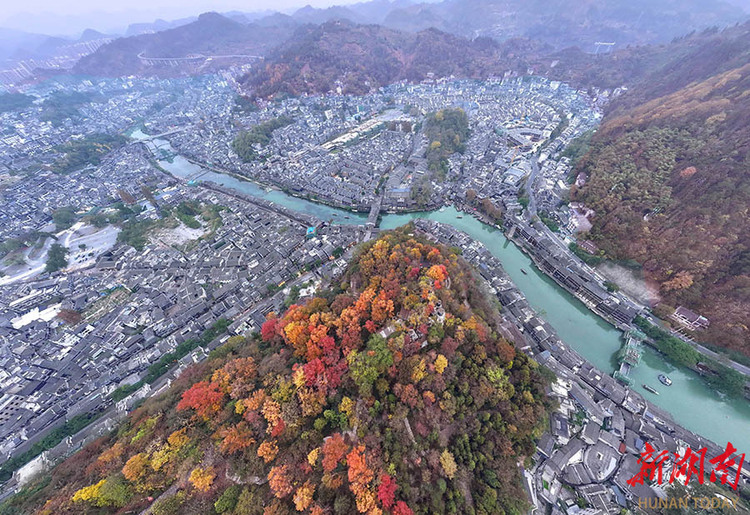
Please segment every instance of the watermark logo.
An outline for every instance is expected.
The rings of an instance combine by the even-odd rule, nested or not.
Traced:
[[[638,503],[640,509],[686,509],[690,508],[701,509],[717,509],[722,508],[737,509],[735,500],[721,496],[714,496],[712,497],[692,497],[670,498],[666,499],[654,497],[650,498],[639,498]]]
[[[632,478],[627,481],[630,486],[643,485],[645,480],[651,482],[655,481],[661,485],[666,478],[664,471],[665,467],[672,467],[668,479],[669,485],[683,477],[685,486],[695,476],[700,484],[704,484],[704,465],[707,449],[702,448],[694,452],[689,446],[682,455],[674,452],[674,460],[668,450],[658,452],[647,442],[638,462],[641,466],[640,471]],[[731,443],[728,443],[724,452],[708,461],[712,466],[708,479],[713,483],[719,482],[723,485],[728,485],[737,490],[745,457],[744,453],[740,455]]]

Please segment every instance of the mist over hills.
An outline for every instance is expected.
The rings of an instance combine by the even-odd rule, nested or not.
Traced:
[[[78,38],[70,38],[33,33],[10,29],[0,28],[0,62],[7,60],[15,61],[32,58],[44,58],[54,55],[63,46],[110,37],[92,29],[85,30]]]
[[[668,0],[653,2],[644,1],[626,2],[607,0],[602,2],[584,1],[575,3],[541,0],[522,2],[503,0],[447,0],[436,4],[418,4],[405,8],[392,10],[384,21],[384,25],[403,30],[422,30],[428,24],[442,30],[467,37],[486,36],[501,40],[513,37],[526,37],[540,40],[559,48],[578,45],[587,51],[593,51],[595,42],[616,42],[618,49],[628,45],[665,42],[692,30],[716,25],[721,27],[746,17],[742,10],[725,2],[698,0],[683,2]]]
[[[512,0],[446,0],[430,3],[421,3],[410,0],[373,0],[368,2],[323,8],[315,8],[308,5],[288,14],[265,11],[246,13],[236,11],[226,12],[223,16],[239,24],[284,29],[310,24],[319,25],[332,20],[346,20],[359,24],[378,24],[391,29],[415,33],[431,28],[466,38],[489,37],[500,42],[519,37],[537,40],[558,49],[577,46],[587,53],[596,50],[595,42],[616,43],[615,48],[665,42],[689,32],[713,26],[726,26],[748,18],[741,7],[722,0],[691,0],[684,2],[673,0],[622,2],[618,0],[595,2],[589,0],[572,4],[561,0],[534,0],[527,2]],[[171,49],[195,53],[203,52],[207,43],[213,51],[221,51],[222,36],[206,34],[201,25],[195,26],[196,15],[170,20],[160,18],[153,21],[134,23],[121,29],[124,37],[164,32],[181,27],[192,26],[186,30],[165,34],[155,39],[112,43],[115,47],[101,50],[118,63],[130,62],[127,72],[139,71],[131,56],[118,56],[118,51],[128,52],[133,48],[145,48],[157,41]],[[0,57],[11,57],[16,50],[27,56],[46,37],[2,29],[3,50]],[[266,48],[279,44],[292,33],[265,34]],[[247,47],[257,49],[260,38],[247,37]],[[227,50],[236,49],[241,39],[227,39]],[[106,66],[103,73],[110,74],[116,71],[116,66]],[[67,31],[64,20],[55,27],[60,32]],[[195,36],[186,35],[193,29],[203,33]],[[172,42],[171,37],[182,41]],[[113,34],[111,29],[103,32]]]

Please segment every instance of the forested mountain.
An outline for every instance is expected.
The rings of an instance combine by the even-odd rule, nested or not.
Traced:
[[[398,515],[417,513],[519,513],[528,511],[517,462],[535,452],[534,440],[546,426],[545,382],[537,365],[493,331],[499,312],[481,290],[472,270],[454,251],[413,238],[409,227],[387,233],[361,247],[339,284],[278,317],[271,315],[256,338],[233,337],[202,363],[185,371],[166,393],[145,403],[114,433],[95,442],[54,469],[48,477],[14,500],[19,515],[40,507],[40,513],[134,513],[150,507],[155,515],[230,513],[246,515],[306,512],[318,514],[388,513]]]
[[[293,13],[292,18],[300,24],[320,24],[334,20],[347,20],[358,23],[366,23],[370,21],[364,16],[345,6],[333,6],[321,9],[317,9],[308,5]]]
[[[584,202],[596,211],[591,237],[610,257],[638,260],[649,277],[659,284],[665,305],[660,308],[661,315],[669,314],[669,306],[684,305],[708,317],[712,323],[706,334],[700,337],[750,354],[750,181],[750,38],[750,23],[720,32],[712,31],[679,40],[649,55],[640,52],[642,71],[626,94],[612,103],[601,127],[593,139],[591,151],[581,161],[577,169],[590,175],[585,187],[573,192],[573,198]]]
[[[215,55],[243,54],[248,55],[263,55],[271,48],[285,39],[293,32],[289,26],[266,24],[262,25],[252,24],[246,25],[230,19],[216,13],[204,13],[194,22],[174,28],[150,34],[145,34],[117,39],[101,47],[95,52],[82,58],[73,69],[77,73],[104,76],[115,76],[139,74],[155,74],[168,75],[179,71],[165,67],[150,67],[139,60],[139,53],[151,58],[172,57],[186,57],[192,54]]]
[[[539,40],[559,48],[577,46],[592,52],[596,41],[617,42],[617,48],[624,48],[630,45],[666,42],[689,31],[714,26],[723,26],[746,19],[747,15],[739,8],[723,1],[707,0],[639,0],[624,2],[615,0],[570,2],[559,0],[534,0],[522,2],[515,0],[447,0],[434,3],[423,3],[390,9],[382,24],[399,30],[418,31],[432,27],[464,37],[488,36],[501,41],[515,37],[525,37]]]
[[[263,66],[253,71],[245,80],[245,85],[258,97],[268,97],[277,94],[325,93],[340,86],[343,93],[361,94],[377,87],[405,79],[415,81],[423,80],[430,74],[439,77],[454,75],[458,77],[481,77],[511,69],[524,69],[526,62],[523,55],[514,53],[514,41],[502,46],[489,39],[481,38],[472,41],[432,29],[414,34],[387,29],[376,25],[357,25],[347,21],[331,21],[318,26],[309,25],[302,27],[286,42],[271,52]]]
[[[356,4],[318,9],[307,6],[292,16],[302,23],[319,23],[343,19],[362,24],[374,23],[398,30],[418,32],[431,28],[469,38],[484,36],[501,41],[516,37],[537,39],[560,49],[576,45],[587,51],[594,51],[596,42],[615,42],[618,48],[625,48],[629,46],[667,42],[690,31],[715,26],[721,27],[745,20],[748,14],[731,2],[720,0],[637,0],[625,3],[617,0],[567,2],[562,0],[534,0],[522,2],[517,0],[446,0],[435,2],[373,0]]]
[[[446,0],[436,3],[415,3],[408,0],[374,0],[358,4],[317,9],[307,6],[289,16],[277,14],[262,17],[235,15],[228,17],[213,13],[202,14],[196,21],[155,22],[154,27],[173,27],[153,34],[143,34],[117,39],[79,62],[75,70],[79,73],[110,76],[136,74],[184,74],[186,70],[155,69],[144,64],[136,57],[141,53],[148,57],[183,57],[193,54],[245,54],[264,55],[285,41],[297,27],[296,40],[276,48],[273,54],[284,68],[289,57],[313,65],[308,56],[298,55],[301,45],[309,45],[320,54],[321,60],[342,61],[341,57],[321,40],[327,38],[336,43],[335,22],[350,28],[354,25],[380,24],[379,28],[357,29],[360,33],[353,41],[343,41],[363,47],[356,55],[359,59],[369,50],[375,50],[374,60],[395,52],[408,69],[408,61],[420,58],[432,65],[442,61],[442,69],[449,64],[466,74],[467,63],[473,60],[485,60],[487,49],[462,39],[489,38],[501,43],[519,38],[536,42],[537,47],[549,46],[545,52],[577,47],[592,53],[596,41],[615,42],[617,49],[630,49],[629,45],[665,42],[690,30],[731,24],[748,17],[742,10],[720,0],[660,0],[656,2],[641,0],[624,5],[618,1],[568,3],[558,0],[534,0],[527,2],[504,0]],[[574,56],[570,63],[574,69],[588,60],[586,54],[574,55],[576,51],[566,50],[561,61]],[[389,73],[387,62],[382,70],[365,73],[365,80],[381,76],[402,78],[406,74]],[[431,55],[411,55],[414,46],[427,43],[437,45]],[[331,82],[324,71],[322,79],[316,71],[312,81]],[[382,39],[363,46],[361,39],[371,36]],[[336,50],[343,55],[352,48],[348,46]],[[533,59],[540,56],[535,52],[522,56]],[[447,39],[443,33],[452,35],[457,39]],[[409,33],[395,37],[396,31]],[[341,68],[335,61],[330,67]],[[362,89],[358,83],[353,90]]]

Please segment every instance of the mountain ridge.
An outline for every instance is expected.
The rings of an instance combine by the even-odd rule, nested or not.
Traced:
[[[377,25],[359,25],[338,19],[318,26],[306,25],[297,30],[292,37],[270,52],[262,66],[250,72],[243,80],[243,85],[256,97],[267,98],[280,93],[289,95],[323,93],[339,88],[342,93],[361,94],[378,87],[402,80],[419,81],[432,76],[437,78],[450,76],[480,78],[509,69],[525,69],[525,59],[506,50],[513,47],[514,41],[502,45],[487,38],[466,39],[431,28],[415,34],[390,29]]]
[[[142,74],[167,75],[185,72],[181,70],[165,68],[152,68],[139,59],[139,55],[154,58],[164,58],[168,57],[183,58],[193,54],[210,54],[215,53],[220,55],[241,54],[264,54],[276,43],[286,38],[290,32],[289,28],[276,26],[263,26],[255,24],[243,24],[214,12],[201,14],[196,21],[159,32],[119,38],[101,47],[93,53],[82,58],[74,67],[74,73],[109,76],[133,75]]]

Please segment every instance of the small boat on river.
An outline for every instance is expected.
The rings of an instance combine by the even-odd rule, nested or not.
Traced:
[[[521,268],[520,270],[524,275],[528,275],[528,273],[525,269]]]
[[[642,386],[645,390],[657,395],[659,395],[659,392],[652,387],[646,384],[643,384]]]
[[[658,377],[659,381],[663,384],[667,386],[671,386],[672,385],[672,381],[669,377],[664,374],[660,374]]]

